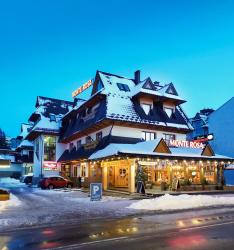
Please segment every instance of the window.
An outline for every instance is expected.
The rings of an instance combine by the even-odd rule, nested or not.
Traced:
[[[45,136],[44,139],[44,160],[47,161],[55,161],[56,159],[56,137],[52,136]]]
[[[141,106],[143,109],[146,115],[148,115],[151,109],[151,104],[148,104],[142,103]]]
[[[87,108],[87,114],[90,114],[92,112],[92,108],[90,107],[91,108]]]
[[[174,109],[169,107],[164,107],[164,110],[168,117],[170,118],[172,115],[174,111]]]
[[[172,134],[163,134],[163,138],[168,145],[169,145],[170,140],[175,140],[176,139],[176,135]]]
[[[69,151],[71,152],[74,147],[74,145],[75,144],[71,143],[69,145]]]
[[[142,138],[146,141],[152,140],[156,139],[156,134],[157,133],[153,132],[142,131]]]
[[[86,143],[90,143],[92,140],[93,139],[89,136],[87,136],[86,139]]]
[[[81,146],[81,140],[78,140],[77,143],[77,151]]]
[[[102,139],[102,130],[100,133],[99,131],[96,135],[96,140],[99,141]]]
[[[54,114],[50,114],[50,121],[55,121],[56,123],[56,116]]]
[[[127,84],[117,83],[118,88],[122,91],[129,92],[130,90],[128,85]]]
[[[73,177],[77,177],[77,172],[78,174],[77,167],[77,166],[73,166]]]

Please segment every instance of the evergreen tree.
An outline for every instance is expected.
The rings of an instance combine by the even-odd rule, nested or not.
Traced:
[[[7,142],[5,133],[1,128],[0,131],[0,148],[3,149],[8,149],[9,147],[8,143]]]

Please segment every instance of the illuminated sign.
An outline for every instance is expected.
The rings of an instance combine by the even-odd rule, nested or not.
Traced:
[[[170,140],[169,145],[169,146],[174,147],[178,147],[193,148],[198,148],[203,149],[205,145],[203,143],[194,141],[190,141],[176,140]]]
[[[54,171],[58,170],[57,165],[57,163],[55,162],[48,161],[44,162],[43,166],[43,170],[48,171]]]
[[[209,134],[206,136],[201,136],[195,137],[194,141],[197,142],[206,142],[214,139],[214,135],[213,134]]]
[[[72,97],[74,98],[82,92],[87,89],[91,86],[92,86],[92,80],[91,79],[85,83],[80,87],[74,91],[72,93]]]

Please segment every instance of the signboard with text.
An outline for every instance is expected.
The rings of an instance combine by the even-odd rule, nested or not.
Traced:
[[[169,142],[169,146],[172,147],[178,147],[193,148],[198,148],[202,149],[206,146],[203,143],[194,141],[178,140],[170,140]]]
[[[48,171],[57,171],[58,170],[57,163],[58,162],[49,161],[45,161],[43,164],[43,170]]]
[[[91,201],[97,201],[101,200],[102,196],[102,183],[91,183],[90,186],[90,197]]]
[[[85,83],[80,87],[74,91],[72,93],[72,97],[74,98],[85,90],[89,88],[91,85],[92,87],[92,79],[91,79]]]

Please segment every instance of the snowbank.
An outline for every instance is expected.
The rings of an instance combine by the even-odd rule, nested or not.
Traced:
[[[15,196],[11,194],[10,195],[10,200],[4,201],[0,201],[0,213],[4,210],[8,209],[9,208],[19,206],[21,205],[21,201]]]
[[[172,210],[185,209],[203,207],[211,206],[224,205],[234,205],[234,197],[222,197],[218,196],[200,195],[181,195],[175,196],[167,194],[166,195],[153,199],[147,199],[139,201],[133,203],[128,207],[127,208],[133,209],[154,210]]]
[[[19,180],[13,178],[7,177],[3,177],[1,178],[0,179],[0,187],[7,187],[5,188],[14,187],[18,187],[16,186],[20,187],[25,186],[25,184],[20,182]]]

